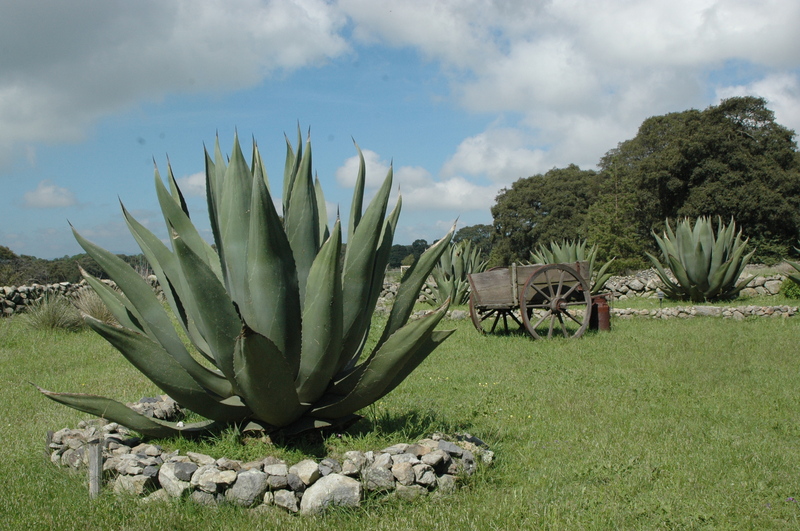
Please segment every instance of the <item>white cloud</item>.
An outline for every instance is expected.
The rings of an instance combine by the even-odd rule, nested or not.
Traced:
[[[365,165],[365,188],[377,188],[382,184],[390,167],[389,163],[382,159],[378,153],[367,149],[362,149]],[[360,165],[358,154],[347,159],[342,166],[337,169],[335,174],[338,184],[347,188],[353,188],[356,182]]]
[[[719,100],[736,96],[751,95],[761,96],[767,100],[769,108],[774,111],[777,122],[796,131],[800,131],[800,80],[796,74],[781,73],[764,77],[747,85],[732,86],[719,88],[716,92]]]
[[[527,147],[531,139],[529,135],[518,129],[503,128],[505,129],[490,129],[478,135],[465,139],[458,147],[455,154],[447,161],[442,170],[443,175],[450,176],[460,174],[476,176],[486,176],[494,182],[505,185],[523,177],[529,176],[542,168],[546,154],[545,150]]]
[[[142,0],[135,3],[83,1],[66,3],[54,0],[38,2],[13,2],[4,6],[0,24],[0,48],[6,51],[0,57],[0,163],[8,161],[10,151],[15,144],[48,141],[74,141],[82,139],[87,128],[102,116],[119,111],[141,101],[158,101],[168,93],[234,90],[254,85],[271,72],[291,70],[319,63],[345,53],[350,48],[339,32],[347,21],[335,6],[323,0],[267,1],[180,0],[173,2]]]
[[[35,190],[25,192],[23,198],[25,207],[46,209],[67,207],[77,205],[77,201],[73,193],[68,188],[60,187],[48,180],[42,180],[37,186]]]
[[[184,177],[178,178],[176,180],[183,194],[188,196],[205,197],[206,193],[206,176],[204,172],[199,172]]]

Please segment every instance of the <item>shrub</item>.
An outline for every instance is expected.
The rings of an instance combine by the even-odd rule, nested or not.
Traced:
[[[30,328],[36,330],[50,330],[61,329],[69,331],[78,331],[84,327],[84,323],[78,310],[64,297],[52,294],[46,294],[38,300],[28,306],[25,313],[21,314],[20,319]]]

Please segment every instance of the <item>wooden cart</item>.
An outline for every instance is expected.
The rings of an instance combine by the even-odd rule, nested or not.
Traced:
[[[474,325],[482,333],[493,332],[501,319],[507,332],[509,318],[515,322],[535,339],[544,337],[551,338],[554,334],[566,337],[580,337],[589,325],[592,303],[588,280],[590,272],[587,261],[570,263],[521,265],[514,264],[509,267],[491,269],[485,272],[468,275],[471,288],[470,301],[470,314]]]

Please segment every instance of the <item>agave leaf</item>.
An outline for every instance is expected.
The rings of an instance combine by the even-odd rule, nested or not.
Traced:
[[[145,333],[145,330],[139,321],[140,317],[131,303],[121,294],[100,281],[78,266],[82,276],[98,296],[106,307],[120,324],[130,329]]]
[[[74,393],[55,393],[36,386],[39,391],[52,400],[77,410],[113,421],[132,429],[147,437],[161,438],[179,435],[193,435],[209,433],[220,431],[229,424],[216,421],[206,421],[180,426],[176,423],[169,422],[145,416],[136,412],[119,402],[107,398],[94,395]]]
[[[359,167],[352,199],[348,231],[348,242],[352,241],[353,236],[357,227],[360,223],[363,209],[363,200],[365,185],[365,162],[362,151],[356,142],[354,142],[359,158]]]
[[[182,211],[186,214],[187,218],[189,218],[190,214],[183,195],[178,186],[173,173],[172,168],[170,163],[168,162],[167,166],[168,172],[168,180],[170,188],[170,192],[172,196],[175,201],[180,207]]]
[[[328,395],[319,401],[319,405],[310,411],[310,416],[327,419],[334,418],[355,412],[378,399],[385,392],[395,376],[413,358],[416,351],[429,340],[434,329],[446,312],[449,302],[447,303],[426,318],[413,321],[398,330],[373,352],[368,359],[361,364],[335,387],[336,393],[351,389],[345,397]]]
[[[130,266],[120,258],[83,238],[78,232],[73,229],[73,233],[77,241],[120,288],[138,313],[138,320],[148,335],[176,357],[190,356],[176,332],[170,319],[148,283],[141,278]]]
[[[187,315],[182,300],[188,296],[186,283],[176,257],[155,235],[137,221],[122,205],[123,215],[130,231],[152,268],[158,279],[165,297],[182,327],[198,350],[209,361],[214,362],[209,346],[197,329],[195,324]]]
[[[235,378],[240,395],[257,418],[275,427],[285,426],[300,417],[306,408],[301,405],[294,385],[293,370],[286,361],[282,354],[270,340],[246,327],[236,341],[233,360]]]
[[[249,291],[247,299],[240,302],[239,308],[244,320],[250,328],[271,340],[283,354],[296,375],[300,363],[301,347],[301,307],[296,269],[290,245],[266,185],[258,179],[254,179],[253,189],[247,258],[247,266]]]
[[[246,306],[249,289],[247,281],[247,264],[246,260],[249,237],[250,213],[253,177],[244,158],[237,136],[235,136],[231,159],[224,176],[219,212],[219,223],[222,246],[225,250],[226,270],[225,284],[230,293],[230,297],[241,307]],[[178,230],[179,234],[183,235],[182,231]]]
[[[297,153],[295,153],[287,136],[286,141],[287,146],[286,157],[284,172],[283,195],[283,214],[285,217],[290,208],[290,199],[294,184],[299,168],[303,153],[302,146],[302,134],[298,122],[297,135]]]
[[[314,182],[315,190],[316,202],[318,210],[319,224],[319,241],[324,242],[330,237],[330,231],[327,222],[328,218],[326,200],[325,202],[324,193],[319,178],[317,177]]]
[[[338,220],[334,226],[333,233],[321,249],[310,269],[305,302],[303,306],[302,355],[296,381],[296,386],[299,400],[304,403],[313,403],[323,394],[336,370],[339,357],[341,352],[343,327],[341,306],[342,302],[341,269],[339,257],[341,250],[341,228]]]
[[[261,179],[264,183],[271,196],[270,185],[265,165],[258,149],[255,139],[253,141],[253,147],[251,168],[254,178]]]
[[[175,201],[169,193],[163,183],[157,169],[155,169],[155,176],[156,190],[160,206],[168,227],[172,227],[181,234],[182,234],[187,243],[199,257],[200,255],[218,277],[222,279],[219,259],[215,251],[211,247],[199,234],[189,218]]]
[[[380,345],[399,329],[408,320],[421,288],[430,273],[451,241],[455,228],[455,224],[447,234],[423,253],[417,261],[407,271],[398,290],[395,300],[382,336],[378,343]]]
[[[311,161],[312,157],[310,143],[307,144],[292,186],[288,212],[284,211],[284,227],[291,246],[297,270],[297,274],[300,296],[300,300],[304,300],[308,273],[320,247],[319,236],[319,212],[317,207],[311,167]]]
[[[225,178],[223,176],[218,176],[215,163],[211,158],[207,150],[204,149],[205,161],[205,169],[206,199],[211,229],[214,241],[218,244],[216,250],[220,264],[220,271],[222,278],[227,278],[227,273],[225,265],[224,250],[221,244],[221,236],[219,224],[219,195],[218,190],[221,186],[216,180]],[[219,152],[219,142],[217,137],[215,151]]]
[[[384,390],[381,396],[382,397],[392,391],[410,375],[428,356],[437,347],[446,339],[455,332],[456,329],[440,331],[434,330],[428,339],[420,345],[411,357],[409,357],[404,366],[395,375]]]
[[[208,418],[224,421],[235,421],[246,417],[251,413],[247,408],[226,406],[219,401],[230,396],[231,385],[221,376],[196,363],[191,374],[157,343],[142,334],[119,327],[111,326],[87,316],[86,323],[113,346],[133,365],[157,386],[180,404]],[[219,399],[215,401],[209,391],[213,389],[228,393],[220,395],[216,393]]]
[[[188,313],[209,345],[217,366],[229,381],[233,381],[233,352],[234,342],[241,329],[241,321],[225,288],[207,264],[185,244],[182,238],[176,237],[173,241],[187,287],[187,298],[184,302]]]
[[[343,357],[349,357],[360,351],[374,306],[369,306],[373,296],[376,261],[376,251],[386,230],[385,217],[391,186],[393,172],[390,168],[381,187],[367,208],[346,249],[343,276]],[[379,273],[383,276],[383,270]]]

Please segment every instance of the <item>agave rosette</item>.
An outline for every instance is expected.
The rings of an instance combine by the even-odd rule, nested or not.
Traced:
[[[155,187],[171,241],[171,249],[122,207],[128,227],[151,265],[180,329],[145,280],[120,258],[90,242],[73,230],[79,243],[119,287],[120,293],[84,272],[84,276],[121,324],[115,327],[86,316],[86,321],[168,396],[209,420],[185,425],[144,417],[117,401],[93,395],[42,391],[50,398],[73,408],[112,420],[151,437],[217,430],[231,424],[291,434],[311,429],[344,425],[358,418],[356,412],[387,394],[403,381],[452,331],[434,330],[447,310],[448,302],[426,318],[408,321],[421,287],[449,243],[453,230],[427,251],[405,276],[380,338],[369,353],[363,353],[397,225],[402,200],[388,213],[392,169],[364,211],[365,164],[359,148],[360,165],[350,214],[345,255],[342,261],[342,229],[338,220],[329,228],[320,181],[312,178],[310,141],[303,147],[299,132],[296,152],[288,138],[283,191],[283,218],[274,205],[263,163],[255,143],[249,166],[236,137],[229,162],[222,156],[217,139],[213,158],[206,152],[206,186],[208,207],[215,248],[205,241],[192,223],[184,200],[170,167],[166,187],[156,168]],[[194,353],[184,345],[180,331],[192,342]]]
[[[745,255],[748,239],[742,239],[741,229],[737,234],[734,220],[726,226],[719,217],[715,234],[710,217],[699,217],[692,226],[691,219],[685,218],[677,223],[674,232],[667,221],[663,237],[653,234],[662,253],[666,266],[652,255],[647,253],[664,285],[664,292],[671,299],[699,302],[710,300],[727,299],[735,298],[753,277],[739,279],[755,250]],[[676,282],[667,274],[666,267],[670,268]]]
[[[450,244],[447,251],[443,252],[439,262],[431,273],[432,281],[426,282],[427,291],[423,291],[423,296],[426,302],[433,305],[440,304],[449,299],[453,304],[460,305],[466,304],[469,298],[470,287],[467,275],[484,271],[488,261],[480,261],[480,251],[477,247],[473,248],[471,241],[465,240],[460,242]]]
[[[591,278],[586,280],[590,282],[590,290],[592,295],[597,295],[603,288],[612,275],[608,270],[614,258],[603,264],[595,274],[595,267],[597,252],[597,245],[592,246],[587,252],[586,248],[587,242],[583,240],[565,240],[560,243],[552,241],[549,246],[539,245],[538,251],[530,251],[532,263],[541,264],[572,263],[580,261],[588,261]]]

